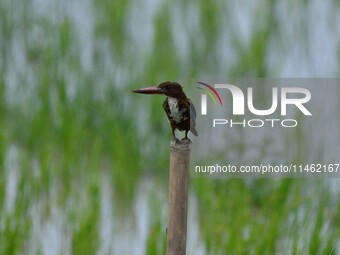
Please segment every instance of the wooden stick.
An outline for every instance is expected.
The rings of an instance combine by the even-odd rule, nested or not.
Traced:
[[[167,241],[167,255],[186,255],[186,244],[187,222],[188,185],[188,177],[190,153],[190,140],[184,140],[178,141],[172,140],[170,144],[170,166],[169,189],[169,201],[168,218]]]

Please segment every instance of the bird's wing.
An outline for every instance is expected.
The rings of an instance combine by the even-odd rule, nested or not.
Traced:
[[[166,98],[163,104],[163,108],[166,113],[167,116],[170,122],[171,117],[170,116],[170,110],[168,102],[168,98]]]

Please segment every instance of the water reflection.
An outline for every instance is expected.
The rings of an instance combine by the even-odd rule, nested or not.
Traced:
[[[105,1],[75,0],[71,1],[41,0],[14,1],[0,0],[0,86],[4,86],[3,100],[6,112],[1,118],[0,137],[4,136],[5,161],[1,176],[6,180],[0,190],[4,190],[4,205],[0,206],[1,213],[0,226],[2,232],[9,225],[19,233],[14,239],[14,250],[32,254],[74,254],[74,237],[82,227],[82,218],[94,214],[87,224],[91,227],[91,219],[99,219],[96,224],[98,239],[92,247],[100,254],[142,254],[147,250],[149,237],[154,228],[157,237],[164,234],[167,221],[167,186],[158,183],[161,177],[156,174],[157,163],[143,167],[143,173],[136,183],[131,214],[123,220],[115,214],[121,205],[115,199],[119,191],[113,181],[127,171],[119,162],[119,157],[126,157],[122,144],[113,144],[119,137],[109,138],[110,132],[122,133],[139,124],[136,143],[144,141],[150,131],[168,130],[160,114],[151,115],[156,107],[154,101],[145,104],[145,109],[137,118],[135,112],[140,105],[126,91],[146,83],[171,79],[185,81],[191,77],[261,76],[288,77],[338,76],[339,62],[338,57],[340,17],[336,1],[265,1],[253,2],[236,0],[208,5],[202,2],[168,2],[157,0],[141,1]],[[199,214],[199,196],[192,188],[189,199],[188,236],[188,254],[209,254],[207,231],[201,229],[202,220]],[[168,140],[152,137],[139,154],[152,160],[161,147],[167,148]],[[334,139],[325,143],[323,152],[336,160],[338,142]],[[96,153],[109,157],[118,155],[110,166],[102,168]],[[332,180],[330,186],[335,199],[338,194],[338,180]],[[335,125],[330,125],[327,132],[336,134],[339,120],[334,118]],[[258,136],[247,141],[259,147],[263,145]],[[246,226],[243,232],[244,240],[251,236],[251,226]],[[234,142],[242,145],[242,133],[233,134]],[[277,157],[282,148],[270,148]],[[162,249],[162,236],[154,242]],[[160,155],[162,162],[167,162],[166,155]],[[236,152],[230,151],[230,157],[239,156]],[[340,105],[327,105],[334,110]],[[130,184],[130,176],[122,179]],[[121,135],[123,142],[130,137]],[[314,135],[313,142],[320,143]],[[306,210],[301,210],[301,215],[306,215]],[[83,140],[90,141],[84,147]],[[320,100],[328,97],[325,93]]]

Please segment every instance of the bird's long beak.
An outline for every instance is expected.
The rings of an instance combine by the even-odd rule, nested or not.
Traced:
[[[164,94],[165,92],[166,91],[156,86],[152,87],[148,87],[135,90],[131,91],[135,93],[148,94]]]

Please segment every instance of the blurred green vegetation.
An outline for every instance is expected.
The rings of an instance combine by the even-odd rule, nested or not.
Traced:
[[[265,77],[272,71],[267,64],[269,40],[280,40],[275,13],[279,1],[264,1],[265,8],[259,4],[258,9],[266,9],[263,13],[255,12],[254,27],[248,43],[241,40],[232,7],[220,1],[162,2],[148,2],[146,7],[136,1],[72,1],[51,1],[50,5],[31,0],[25,2],[0,0],[0,7],[0,164],[0,233],[0,254],[23,254],[28,249],[42,255],[42,240],[38,240],[35,249],[31,241],[35,234],[33,224],[34,217],[43,225],[52,215],[56,202],[62,218],[66,218],[65,236],[71,237],[71,254],[96,254],[101,244],[100,233],[102,176],[111,176],[115,223],[134,221],[133,205],[141,178],[152,178],[154,185],[150,197],[159,192],[167,195],[168,171],[168,146],[171,136],[166,118],[161,107],[161,97],[143,98],[130,93],[131,89],[156,84],[165,80],[174,80],[185,83],[189,78],[201,75],[242,77],[246,76]],[[198,201],[200,239],[204,244],[206,254],[338,254],[340,202],[330,192],[326,182],[321,180],[226,180],[190,179],[190,188]],[[149,205],[153,210],[149,217],[149,225],[145,254],[165,254],[165,218],[158,214],[167,202],[156,199],[156,204]],[[218,38],[225,30],[231,43],[235,60],[228,69],[222,65]],[[184,30],[187,48],[184,62],[176,46],[174,29]],[[9,172],[14,172],[17,182],[13,209],[7,205]],[[173,25],[174,15],[179,15],[183,27]],[[199,30],[188,30],[197,17]],[[14,160],[9,159],[13,150],[16,156]],[[140,9],[152,16],[144,17]],[[301,139],[297,134],[295,140],[298,144]],[[153,33],[146,32],[150,24]],[[158,10],[146,12],[148,8]],[[310,1],[304,1],[304,8]]]

